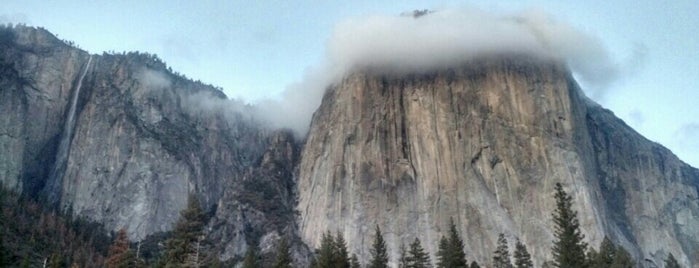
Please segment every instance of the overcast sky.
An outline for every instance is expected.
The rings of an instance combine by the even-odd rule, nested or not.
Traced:
[[[254,102],[267,98],[275,98],[291,84],[299,82],[309,68],[316,66],[327,56],[326,45],[337,24],[348,19],[373,15],[390,15],[418,9],[436,9],[472,7],[503,14],[525,10],[542,10],[582,31],[599,39],[623,70],[619,78],[604,88],[582,85],[589,96],[610,110],[646,137],[671,149],[686,162],[699,168],[699,79],[699,3],[695,0],[653,1],[649,0],[583,1],[349,1],[61,1],[4,0],[0,12],[0,23],[12,22],[44,27],[61,38],[74,41],[80,47],[94,53],[105,51],[142,51],[156,54],[175,70],[192,78],[223,87],[228,96]]]

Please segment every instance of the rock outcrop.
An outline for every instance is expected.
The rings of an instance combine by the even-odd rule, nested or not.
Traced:
[[[367,259],[375,225],[381,226],[395,261],[401,243],[408,244],[417,236],[433,255],[451,217],[464,237],[468,259],[488,263],[499,233],[504,233],[512,244],[517,237],[527,245],[538,265],[549,258],[553,238],[551,214],[554,208],[553,187],[559,181],[573,197],[584,232],[591,245],[598,246],[605,235],[622,244],[637,258],[659,263],[669,251],[680,257],[685,264],[698,262],[699,230],[698,171],[682,162],[666,149],[643,138],[608,111],[587,100],[563,64],[519,56],[476,60],[465,63],[461,67],[416,74],[396,75],[370,71],[355,71],[329,90],[314,117],[299,166],[299,202],[301,237],[312,246],[319,245],[321,230],[341,231],[348,240],[352,251]]]
[[[292,135],[285,131],[271,130],[258,123],[246,111],[252,107],[228,100],[218,89],[175,75],[154,55],[137,53],[90,55],[65,43],[43,29],[19,26],[0,29],[0,111],[3,115],[0,124],[0,181],[7,187],[44,200],[58,208],[103,224],[110,230],[126,228],[131,238],[139,240],[153,233],[169,231],[186,205],[189,194],[194,194],[212,217],[212,228],[225,224],[226,228],[219,230],[208,230],[221,254],[228,259],[242,256],[247,245],[263,236],[274,237],[266,243],[274,242],[283,235],[293,238],[295,233],[293,168],[299,151]],[[269,200],[256,203],[244,198],[257,195],[272,196]],[[246,200],[241,202],[247,214],[229,209],[229,204],[241,203],[237,199]],[[258,188],[243,186],[249,181],[255,181]],[[238,236],[221,233],[230,229],[236,231]],[[233,220],[246,215],[256,215],[249,219]],[[284,203],[270,208],[271,201]],[[308,252],[297,257],[302,261]]]

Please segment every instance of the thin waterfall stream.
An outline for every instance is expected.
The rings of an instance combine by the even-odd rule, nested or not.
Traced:
[[[76,109],[79,96],[83,81],[87,73],[91,63],[92,55],[90,55],[81,75],[80,76],[72,97],[68,113],[59,144],[54,165],[50,173],[47,187],[48,193],[48,201],[54,205],[56,205],[59,199],[62,185],[63,176],[66,169],[68,156],[69,155],[71,142],[75,125]]]

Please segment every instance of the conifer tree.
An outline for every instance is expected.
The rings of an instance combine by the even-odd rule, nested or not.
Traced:
[[[525,245],[518,239],[517,239],[514,252],[515,266],[517,268],[533,268],[533,263],[531,259],[531,255],[528,252]]]
[[[288,242],[286,238],[282,238],[277,247],[276,259],[275,263],[274,268],[291,268],[292,266],[292,260],[289,243]]]
[[[609,238],[605,236],[601,244],[598,252],[591,248],[589,254],[588,252],[588,257],[590,265],[590,268],[605,268],[610,267],[613,262],[615,258],[616,253],[616,249],[614,245]]]
[[[619,246],[615,246],[611,240],[606,236],[600,246],[599,253],[592,248],[588,254],[590,268],[625,268],[634,266],[634,262],[631,256],[623,247]]]
[[[510,257],[509,250],[506,239],[503,233],[498,234],[497,246],[493,258],[493,268],[512,268],[512,265]]]
[[[335,243],[331,234],[328,230],[322,234],[320,248],[316,250],[315,267],[320,268],[328,268],[333,267],[334,261],[336,259],[334,255],[336,252],[335,247]]]
[[[458,232],[455,224],[453,218],[450,221],[450,226],[448,244],[448,249],[449,263],[448,267],[455,268],[466,268],[468,264],[465,256],[464,247],[464,243],[461,237]]]
[[[679,268],[681,267],[676,259],[672,253],[670,253],[665,261],[665,268]]]
[[[244,259],[242,267],[245,268],[258,268],[262,266],[259,263],[259,257],[257,247],[253,245],[249,247],[244,258]]]
[[[635,263],[632,258],[630,254],[630,253],[623,248],[624,247],[618,246],[615,251],[615,255],[611,265],[608,267],[613,268],[631,268],[635,266]]]
[[[350,261],[350,267],[353,268],[361,268],[361,265],[356,254],[352,254]]]
[[[431,267],[431,263],[430,259],[429,254],[425,252],[424,248],[422,247],[419,239],[415,237],[415,239],[410,245],[407,268],[426,268]]]
[[[373,243],[371,251],[370,249],[371,259],[369,264],[369,268],[387,268],[388,261],[389,257],[388,258],[387,248],[379,227],[380,226],[376,225],[374,242]]]
[[[200,243],[203,235],[203,231],[205,216],[201,208],[198,200],[194,195],[190,195],[188,199],[188,205],[186,209],[180,212],[180,217],[173,231],[173,237],[166,241],[166,253],[164,261],[165,267],[179,267],[187,265],[192,258],[192,255],[197,253],[197,243]]]
[[[471,262],[470,267],[471,268],[480,268],[480,267],[476,261],[472,261],[474,262]]]
[[[131,267],[135,265],[135,258],[129,247],[129,242],[127,234],[125,229],[120,229],[117,233],[117,235],[113,243],[110,247],[108,251],[108,255],[105,263],[105,267],[110,268],[126,268]]]
[[[583,240],[585,236],[581,233],[576,211],[572,209],[572,197],[567,194],[560,183],[556,183],[555,190],[556,208],[553,214],[554,227],[554,234],[556,238],[552,250],[554,261],[554,266],[561,268],[587,268],[586,252],[587,244]]]
[[[401,243],[400,249],[399,252],[400,253],[399,258],[399,263],[398,267],[401,268],[405,268],[409,267],[408,261],[408,257],[407,250],[404,243]]]
[[[437,257],[437,268],[448,268],[449,266],[450,255],[449,250],[449,243],[448,239],[444,236],[443,235],[440,239],[438,248]]]
[[[336,234],[334,241],[333,254],[333,267],[340,268],[349,268],[350,264],[349,253],[347,248],[347,244],[342,233],[338,231]]]

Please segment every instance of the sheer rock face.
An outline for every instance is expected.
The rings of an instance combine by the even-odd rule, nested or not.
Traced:
[[[240,250],[227,250],[225,246],[235,242],[251,243],[255,237],[287,231],[288,236],[295,234],[293,218],[273,225],[277,215],[293,215],[293,160],[298,158],[298,147],[292,135],[284,131],[272,131],[253,121],[244,110],[251,108],[229,101],[223,102],[224,95],[212,87],[174,75],[156,57],[135,53],[120,55],[94,55],[83,79],[75,112],[75,127],[71,137],[62,137],[72,97],[90,56],[85,52],[65,44],[45,30],[19,26],[1,29],[0,50],[0,139],[0,180],[2,184],[29,195],[44,199],[59,208],[104,224],[110,230],[126,228],[131,238],[138,240],[157,232],[170,230],[185,206],[190,192],[196,196],[213,219],[223,219],[228,228],[241,231],[238,236],[217,234],[209,229],[215,246],[226,257],[242,257]],[[273,190],[274,199],[287,204],[276,209],[273,214],[259,204],[243,204],[258,218],[245,218],[235,221],[237,213],[219,206],[237,202],[240,185],[246,180],[254,180],[254,174]],[[61,139],[70,139],[65,172],[56,178],[50,178],[49,173],[55,164],[58,144]],[[271,164],[281,162],[287,172],[277,173],[281,169]],[[258,189],[251,189],[250,195],[258,194]],[[211,220],[214,226],[222,221]]]
[[[527,245],[538,265],[549,258],[553,239],[551,213],[554,209],[553,186],[559,181],[573,197],[583,230],[590,244],[597,247],[606,234],[621,243],[638,258],[648,258],[658,263],[669,252],[678,252],[685,263],[697,263],[699,239],[698,171],[682,162],[666,149],[643,138],[606,110],[586,99],[566,69],[562,65],[520,57],[474,61],[459,68],[412,75],[381,75],[376,72],[356,72],[330,88],[314,117],[299,166],[299,203],[301,236],[311,246],[318,246],[322,230],[341,231],[349,242],[350,249],[367,260],[375,226],[380,225],[395,260],[401,243],[408,244],[417,236],[434,256],[440,236],[446,234],[449,219],[453,218],[464,237],[468,258],[484,263],[489,261],[499,232],[504,232],[512,244],[516,236]]]

